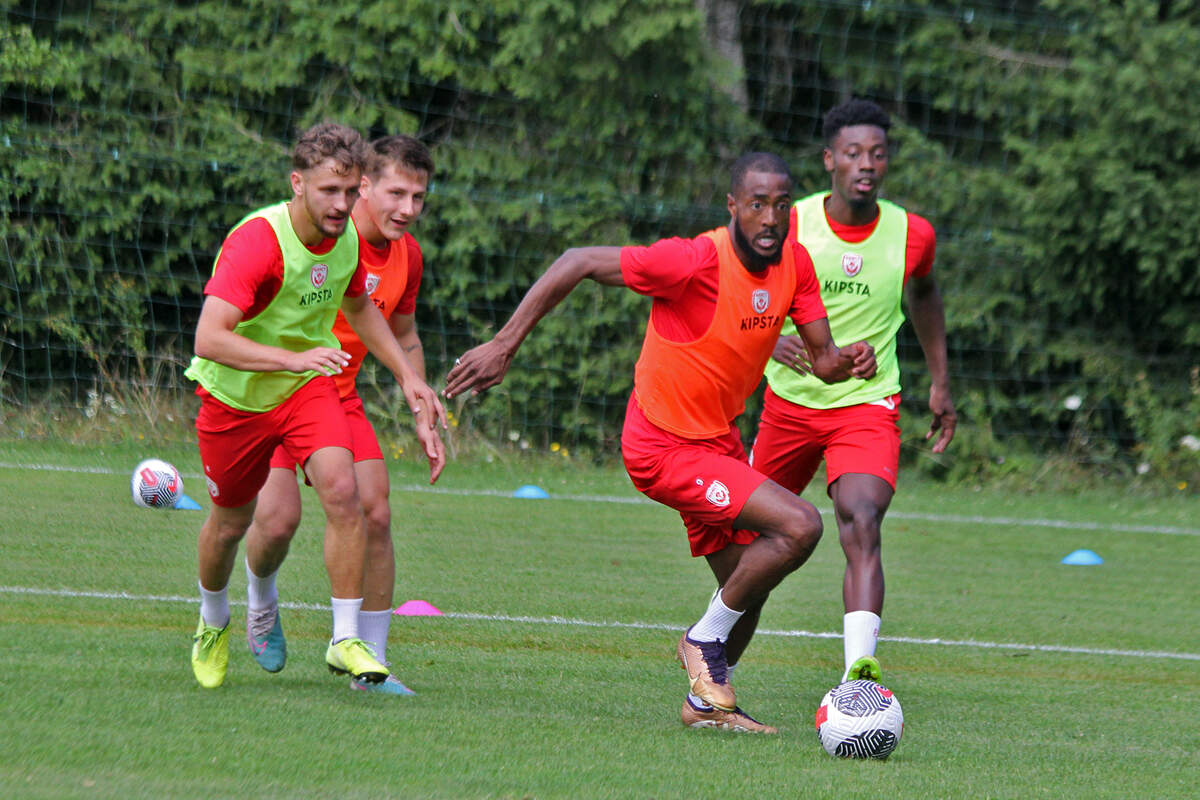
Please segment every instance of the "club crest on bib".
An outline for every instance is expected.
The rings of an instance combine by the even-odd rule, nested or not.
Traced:
[[[321,263],[313,266],[310,275],[311,281],[314,287],[319,288],[323,285],[327,278],[328,274],[328,265]]]
[[[369,295],[373,295],[380,283],[380,276],[373,273],[367,273],[366,282],[366,293]]]
[[[727,487],[720,481],[714,480],[707,489],[705,495],[707,501],[716,506],[721,507],[727,507],[730,503],[730,496]]]
[[[752,308],[756,313],[761,314],[765,312],[769,306],[770,302],[770,295],[768,290],[762,289],[753,290],[752,297]]]
[[[844,274],[849,277],[854,277],[861,271],[863,264],[863,258],[861,254],[851,253],[843,253],[841,264]]]

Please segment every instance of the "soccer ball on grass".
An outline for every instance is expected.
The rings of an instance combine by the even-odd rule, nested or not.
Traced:
[[[837,757],[886,759],[897,746],[903,731],[903,714],[899,701],[890,690],[877,682],[866,680],[851,680],[830,689],[822,700],[816,714],[816,730],[822,745],[829,754]]]
[[[134,470],[131,477],[131,493],[133,501],[136,505],[146,508],[172,508],[183,493],[183,481],[177,469],[172,464],[154,458],[141,461]]]

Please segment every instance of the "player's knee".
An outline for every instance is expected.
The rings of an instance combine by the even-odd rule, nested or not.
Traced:
[[[352,473],[330,477],[318,489],[322,504],[326,511],[327,516],[352,516],[361,514],[357,486]]]
[[[839,512],[839,537],[844,550],[850,555],[857,554],[865,555],[880,550],[880,530],[882,513],[877,509],[869,506],[862,506],[846,512]]]
[[[804,503],[795,507],[787,517],[782,533],[784,541],[792,552],[794,558],[807,558],[813,551],[819,542],[823,532],[823,524],[820,514],[811,504]]]
[[[381,502],[364,503],[364,511],[368,540],[386,538],[390,536],[391,511],[389,503],[385,499]]]
[[[299,514],[282,513],[269,516],[264,520],[256,519],[255,524],[256,528],[255,535],[265,546],[273,550],[282,547],[288,546],[299,526],[300,518]]]

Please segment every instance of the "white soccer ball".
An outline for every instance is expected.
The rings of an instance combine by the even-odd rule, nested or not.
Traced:
[[[141,461],[134,470],[131,477],[131,493],[133,501],[136,505],[146,508],[172,508],[183,493],[183,481],[177,469],[172,464],[154,458]]]
[[[816,730],[822,745],[829,754],[836,757],[886,759],[896,747],[902,735],[904,723],[901,705],[892,692],[881,684],[867,680],[853,680],[841,684],[829,690],[823,698],[816,714]]]

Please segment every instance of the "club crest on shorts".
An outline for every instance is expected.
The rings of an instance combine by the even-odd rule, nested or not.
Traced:
[[[380,283],[380,276],[373,273],[367,273],[366,282],[366,293],[369,295],[373,295]]]
[[[756,313],[761,314],[765,312],[769,306],[770,302],[770,295],[768,290],[762,289],[753,290],[752,297],[752,308]]]
[[[854,277],[861,271],[863,264],[863,258],[861,254],[851,253],[843,253],[841,264],[844,274],[849,277]]]
[[[321,263],[313,266],[310,275],[310,280],[314,287],[319,288],[324,284],[328,275],[328,265]]]
[[[718,480],[714,480],[708,487],[705,494],[706,500],[717,507],[727,507],[730,503],[730,495],[726,486]]]

